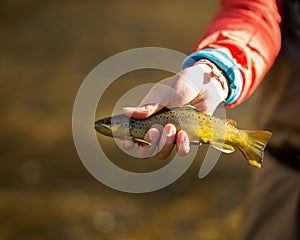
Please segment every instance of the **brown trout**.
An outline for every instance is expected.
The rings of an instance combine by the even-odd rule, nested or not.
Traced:
[[[168,123],[174,124],[177,130],[177,131],[182,130],[186,131],[191,144],[209,144],[213,147],[225,153],[231,153],[235,150],[233,146],[237,147],[252,166],[260,168],[263,158],[263,151],[272,134],[271,132],[265,131],[258,131],[240,130],[236,128],[236,122],[233,120],[224,120],[211,116],[202,113],[193,107],[187,106],[170,109],[165,108],[150,117],[143,119],[139,119],[131,118],[123,114],[113,116],[101,119],[95,122],[95,129],[103,135],[121,139],[132,139],[134,142],[142,144],[151,144],[144,140],[145,133],[155,124],[164,126]]]

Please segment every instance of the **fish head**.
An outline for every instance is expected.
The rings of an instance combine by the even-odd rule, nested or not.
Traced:
[[[95,127],[96,131],[103,135],[108,136],[112,136],[111,125],[111,117],[106,117],[108,118],[104,118],[99,120],[95,122]]]
[[[126,116],[122,114],[123,115],[115,115],[117,116],[103,118],[95,122],[95,127],[96,131],[103,135],[116,138],[128,138],[129,134],[129,128],[128,130],[129,122],[129,118]]]

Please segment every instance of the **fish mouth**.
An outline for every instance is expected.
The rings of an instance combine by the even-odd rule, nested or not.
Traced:
[[[94,127],[96,131],[102,134],[108,134],[106,133],[111,132],[111,128],[110,124],[105,123],[100,120],[101,121],[97,121],[94,123]]]

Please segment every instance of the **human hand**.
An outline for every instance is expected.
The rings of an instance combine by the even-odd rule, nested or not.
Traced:
[[[163,80],[154,85],[142,101],[138,107],[128,107],[123,109],[124,113],[131,117],[142,119],[150,116],[165,107],[170,107],[181,106],[189,104],[194,106],[201,112],[212,115],[217,106],[223,101],[225,100],[228,94],[228,87],[226,79],[217,68],[211,63],[205,60],[204,62],[198,62],[194,65],[181,71],[177,74],[169,78]],[[186,155],[190,149],[190,145],[188,136],[186,132],[182,130],[177,133],[175,126],[171,124],[166,124],[161,135],[157,128],[151,128],[144,137],[146,141],[151,143],[151,145],[146,147],[139,146],[138,152],[137,153],[139,157],[146,158],[151,156],[158,145],[158,151],[157,156],[161,159],[167,159],[171,152],[174,146],[174,141],[176,137],[176,146],[179,155]],[[120,143],[121,147],[125,149],[131,149],[135,144],[129,140],[121,140]],[[217,70],[219,74],[215,75]]]

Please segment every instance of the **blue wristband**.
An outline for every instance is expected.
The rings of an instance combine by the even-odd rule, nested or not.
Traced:
[[[182,65],[182,69],[192,66],[196,61],[203,59],[207,59],[209,60],[218,66],[220,70],[224,72],[227,78],[229,85],[229,92],[228,96],[224,102],[225,106],[226,105],[230,104],[236,101],[239,97],[241,93],[243,84],[243,79],[238,67],[229,56],[220,50],[208,48],[195,52],[190,55],[184,60]]]

